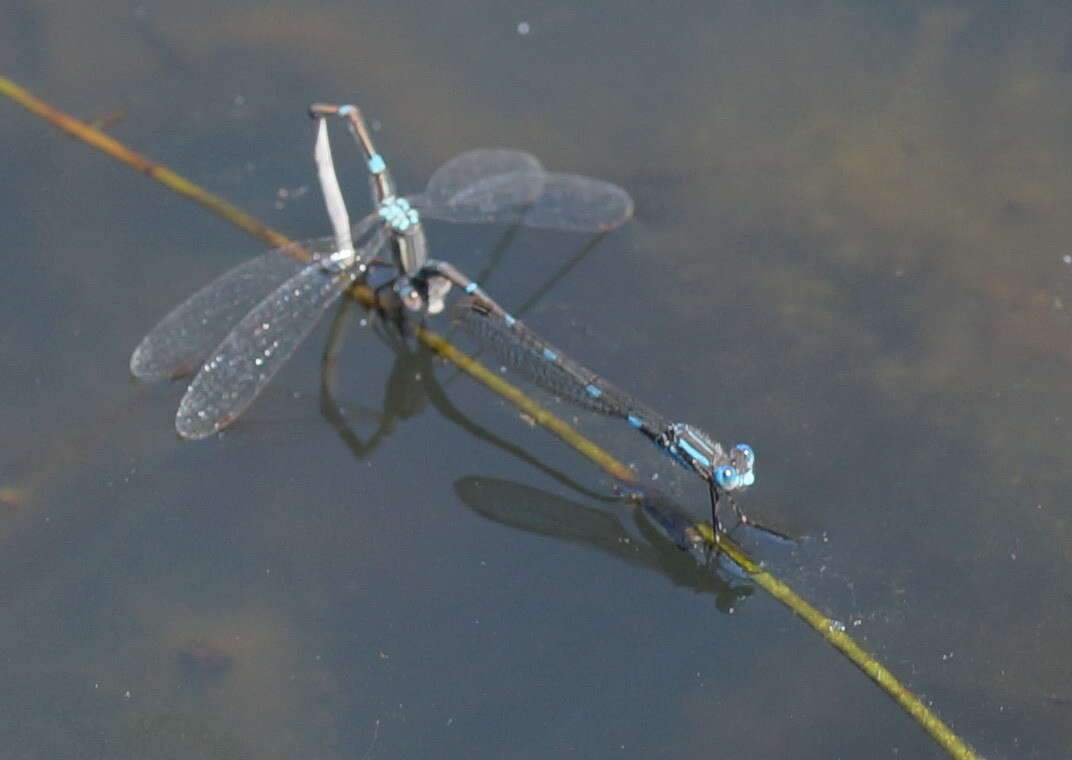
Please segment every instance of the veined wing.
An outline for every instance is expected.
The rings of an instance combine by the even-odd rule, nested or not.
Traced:
[[[632,417],[643,419],[650,428],[658,429],[670,425],[660,415],[547,342],[522,323],[504,314],[498,314],[487,308],[474,297],[466,296],[455,300],[454,315],[463,328],[483,345],[492,349],[502,360],[538,385],[564,399],[597,413],[628,420]]]
[[[634,208],[633,200],[623,188],[608,182],[580,175],[553,173],[546,173],[542,193],[521,215],[519,222],[526,226],[594,233],[605,232],[616,228],[631,218]]]
[[[424,215],[430,218],[456,222],[495,222],[585,232],[602,232],[620,225],[632,215],[633,202],[624,190],[612,184],[583,176],[545,172],[535,157],[523,152],[503,149],[478,149],[464,153],[448,162],[434,173],[424,193],[413,197],[410,202]]]
[[[515,220],[542,192],[546,174],[536,157],[524,152],[505,149],[476,149],[462,153],[437,169],[430,179],[424,192],[409,199],[422,214],[431,218],[457,222],[490,222]]]
[[[245,315],[211,354],[187,390],[176,415],[176,431],[185,438],[204,438],[227,426],[244,411],[314,327],[325,310],[338,299],[354,279],[353,269],[341,273],[329,271],[318,261],[314,261],[282,284]]]
[[[451,159],[437,169],[430,178],[424,191],[420,195],[430,207],[443,208],[455,208],[476,207],[486,203],[489,197],[483,188],[498,187],[500,178],[509,177],[514,178],[514,197],[523,202],[531,202],[541,191],[545,171],[536,157],[526,152],[508,149],[494,149],[482,148],[467,151]],[[530,181],[526,185],[518,180],[525,177]],[[499,202],[509,199],[504,197]]]
[[[237,321],[282,282],[300,272],[308,263],[310,256],[326,256],[335,252],[335,238],[325,237],[290,244],[270,250],[231,269],[195,293],[165,316],[141,341],[131,356],[130,367],[132,374],[141,379],[154,381],[174,378],[192,374]],[[354,241],[359,239],[379,220],[374,214],[356,224],[353,231]],[[376,245],[366,245],[367,256],[376,255]]]
[[[143,338],[130,357],[130,370],[137,378],[153,381],[178,377],[195,371],[209,351],[216,345],[239,318],[282,281],[304,268],[306,263],[287,255],[286,246],[263,253],[234,267],[196,292],[167,315]],[[322,244],[335,245],[332,237],[304,243],[322,251]]]

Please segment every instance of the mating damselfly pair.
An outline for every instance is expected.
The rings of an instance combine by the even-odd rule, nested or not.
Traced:
[[[727,450],[696,427],[667,420],[563,354],[512,317],[485,292],[450,263],[430,258],[422,218],[473,223],[502,223],[598,234],[622,225],[632,214],[633,202],[622,188],[593,178],[545,171],[537,159],[524,151],[479,148],[461,154],[436,170],[422,193],[400,198],[386,163],[375,148],[362,115],[356,107],[313,104],[309,113],[318,121],[314,157],[334,235],[276,248],[233,268],[181,303],[147,334],[131,356],[132,374],[147,381],[174,378],[197,371],[181,402],[176,417],[176,430],[184,438],[203,438],[221,430],[243,413],[333,303],[356,282],[367,282],[374,270],[382,275],[376,293],[377,308],[401,322],[440,312],[452,285],[465,289],[454,310],[466,327],[539,385],[597,412],[624,419],[682,465],[698,474],[709,484],[713,507],[720,493],[738,490],[754,483],[754,454],[744,443]],[[325,116],[341,116],[366,157],[375,211],[352,227],[335,173],[326,126]]]

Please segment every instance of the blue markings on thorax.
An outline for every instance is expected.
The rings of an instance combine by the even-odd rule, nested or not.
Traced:
[[[753,469],[755,458],[754,451],[746,444],[737,444],[728,455],[722,448],[699,429],[683,423],[674,423],[666,428],[655,442],[666,454],[686,468],[692,470],[725,491],[737,490],[755,484],[755,475]],[[635,427],[639,427],[637,418],[631,417],[627,420]]]
[[[416,209],[412,208],[407,199],[391,196],[381,202],[378,213],[383,220],[395,231],[403,232],[419,223],[419,215]]]
[[[694,446],[689,440],[679,439],[676,444],[693,460],[706,469],[711,468],[712,464],[711,459]]]

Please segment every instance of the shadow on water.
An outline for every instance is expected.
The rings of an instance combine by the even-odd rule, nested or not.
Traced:
[[[638,543],[619,517],[608,512],[565,499],[538,488],[494,478],[470,476],[456,480],[455,491],[464,504],[482,517],[517,530],[585,546],[630,564],[660,573],[675,585],[691,589],[701,594],[714,596],[717,609],[726,614],[735,613],[742,601],[752,596],[755,590],[752,585],[722,578],[714,568],[698,564],[693,557],[668,540],[637,509],[633,511],[633,525],[646,542]]]

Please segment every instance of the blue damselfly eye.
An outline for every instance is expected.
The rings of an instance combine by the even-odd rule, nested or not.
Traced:
[[[717,468],[714,473],[714,476],[717,484],[726,491],[731,491],[740,487],[740,475],[734,467],[726,465]]]
[[[754,464],[755,456],[753,449],[748,444],[740,443],[735,446],[735,449],[743,454],[749,470]]]

